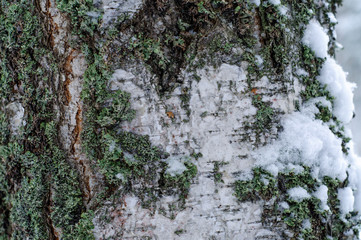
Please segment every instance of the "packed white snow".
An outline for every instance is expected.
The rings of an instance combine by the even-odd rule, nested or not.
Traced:
[[[340,210],[342,214],[346,214],[352,211],[353,211],[354,201],[355,200],[353,194],[352,190],[350,187],[346,187],[338,190],[338,198],[340,201]]]
[[[354,207],[355,211],[361,212],[361,157],[357,156],[355,153],[353,143],[352,141],[349,145],[350,148],[348,157],[349,157],[351,163],[348,171],[349,175],[349,185],[353,190],[354,188],[354,198],[355,196]]]
[[[270,3],[274,5],[280,5],[281,4],[280,0],[269,0]]]
[[[296,188],[292,188],[287,191],[288,194],[291,199],[299,202],[305,199],[307,199],[311,197],[311,196],[307,191],[307,190],[301,187],[294,187]]]
[[[280,208],[281,207],[284,209],[289,209],[289,204],[287,202],[283,201],[284,202],[280,202],[279,206],[280,204]]]
[[[302,223],[303,230],[304,229],[311,229],[312,227],[310,220],[311,219],[305,219]]]
[[[287,165],[291,163],[295,165],[303,165],[310,166],[314,177],[329,176],[343,180],[347,177],[346,172],[348,164],[342,151],[341,140],[334,135],[327,125],[320,120],[315,119],[315,114],[319,111],[315,104],[318,102],[328,105],[324,98],[317,98],[304,104],[300,112],[295,112],[286,116],[281,122],[284,130],[280,134],[278,139],[272,143],[260,149],[253,154],[256,159],[256,164],[263,167],[276,176],[280,170],[281,171],[288,169]]]
[[[322,210],[329,210],[329,206],[327,205],[328,195],[328,190],[327,186],[323,185],[320,185],[317,190],[312,194],[321,201],[321,206],[320,206]]]
[[[357,86],[353,83],[351,83],[346,80],[346,73],[342,70],[341,66],[337,64],[335,60],[329,57],[323,65],[318,80],[323,84],[327,86],[327,90],[335,97],[334,104],[334,108],[333,112],[336,117],[340,120],[345,123],[349,123],[352,119],[354,110],[353,97],[353,89]]]
[[[322,58],[326,58],[326,62],[323,64],[320,75],[318,79],[322,84],[327,86],[327,90],[335,97],[334,104],[334,110],[333,112],[338,119],[345,123],[349,123],[352,118],[354,110],[353,97],[353,90],[356,86],[352,83],[346,81],[346,74],[343,70],[341,66],[338,65],[334,59],[329,56],[327,52],[328,48],[329,38],[325,32],[323,28],[317,20],[312,19],[306,28],[303,39],[303,43],[311,48],[315,52],[316,56]]]
[[[307,26],[304,32],[304,35],[302,40],[305,45],[309,47],[315,52],[316,56],[322,58],[326,58],[328,55],[327,50],[328,52],[328,46],[329,38],[327,34],[325,32],[323,28],[317,20],[313,19],[312,19]]]
[[[316,56],[326,59],[320,70],[320,74],[317,78],[320,82],[335,98],[332,104],[324,98],[316,98],[305,103],[301,106],[300,111],[285,115],[281,122],[283,129],[280,133],[278,139],[267,146],[261,148],[257,151],[253,155],[256,160],[256,165],[263,167],[275,176],[281,171],[297,169],[293,166],[309,166],[313,177],[320,180],[325,176],[329,176],[344,181],[349,173],[349,186],[338,190],[338,196],[340,203],[340,211],[344,214],[354,210],[361,211],[361,158],[357,156],[354,152],[352,143],[348,145],[349,149],[349,155],[344,154],[342,150],[342,140],[335,135],[330,129],[330,125],[334,122],[325,123],[315,118],[315,115],[320,112],[315,104],[320,104],[328,107],[336,118],[346,124],[352,120],[354,110],[353,97],[353,91],[356,85],[345,80],[347,75],[336,61],[328,55],[328,48],[329,38],[321,25],[317,20],[313,19],[306,27],[302,41],[314,51]],[[325,185],[321,185],[312,195],[320,199],[321,203],[320,208],[323,210],[330,210],[327,204],[328,196],[328,189]],[[298,187],[289,190],[288,193],[291,198],[298,201],[311,196],[304,188]],[[296,74],[305,76],[309,75],[302,69],[297,69]],[[333,15],[328,15],[332,23],[336,21]],[[345,136],[351,136],[346,126]]]
[[[328,12],[330,13],[327,13],[328,18],[329,18],[331,23],[337,23],[337,20],[335,16],[332,12]]]

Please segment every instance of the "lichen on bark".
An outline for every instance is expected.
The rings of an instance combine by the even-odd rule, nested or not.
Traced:
[[[103,239],[141,238],[182,239],[256,239],[261,238],[276,239],[296,237],[323,239],[329,235],[341,237],[358,224],[351,215],[344,219],[340,217],[336,190],[346,186],[348,182],[325,177],[322,183],[328,187],[331,212],[324,212],[319,209],[320,201],[314,198],[298,202],[288,198],[287,191],[300,185],[313,192],[320,184],[310,174],[308,165],[302,173],[282,172],[275,176],[260,168],[253,168],[253,152],[277,139],[282,129],[280,119],[285,115],[299,110],[303,103],[313,98],[322,97],[332,102],[334,98],[317,79],[324,59],[316,57],[312,49],[302,44],[303,31],[310,20],[316,18],[329,30],[330,42],[329,54],[334,56],[335,42],[332,33],[334,26],[326,13],[335,11],[339,1],[302,1],[286,0],[274,5],[274,1],[162,0],[152,1],[35,0],[31,1],[17,0],[12,3],[1,1],[0,18],[4,23],[0,28],[0,87],[0,155],[2,162],[0,169],[0,234],[6,239]],[[330,130],[342,140],[342,150],[347,154],[349,140],[342,125],[328,108],[319,103],[317,119],[330,124]],[[301,231],[300,224],[309,219],[312,227]],[[287,202],[289,209],[277,209],[279,202]],[[320,226],[326,221],[336,227]],[[252,171],[252,179],[243,180]],[[307,74],[299,74],[299,69],[303,69]]]

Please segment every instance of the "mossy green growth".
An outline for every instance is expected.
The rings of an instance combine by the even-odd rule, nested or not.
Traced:
[[[254,124],[256,129],[260,131],[267,129],[271,127],[272,119],[274,112],[269,103],[267,103],[263,102],[260,95],[254,95],[252,100],[252,104],[257,108],[257,112],[255,117],[256,119],[255,123]]]
[[[0,66],[0,99],[4,99],[3,100],[7,99],[10,93],[10,83],[12,79],[11,80],[10,74],[4,61],[6,61],[4,56],[0,56],[3,61],[1,61]],[[1,52],[0,55],[2,54]]]
[[[304,172],[296,173],[292,170],[280,173],[276,177],[261,168],[253,168],[253,176],[251,180],[236,181],[234,185],[235,195],[241,202],[262,200],[263,208],[262,219],[265,226],[272,222],[275,230],[285,237],[290,238],[285,234],[284,223],[292,233],[292,239],[326,239],[328,235],[334,237],[331,239],[342,239],[346,232],[353,231],[356,237],[361,222],[355,217],[356,213],[353,212],[347,215],[345,220],[342,216],[339,209],[340,203],[338,199],[338,190],[346,185],[347,181],[343,182],[329,177],[324,177],[321,182],[312,176],[310,167],[303,166]],[[321,206],[321,201],[312,195],[322,183],[328,188],[328,202],[329,210],[323,210]],[[299,200],[294,200],[289,196],[288,190],[296,187],[301,187],[309,193],[310,197]],[[304,229],[304,223],[310,221],[310,228]]]
[[[6,120],[6,115],[2,112],[0,110],[0,145],[4,144],[7,139],[8,139],[9,135],[9,126],[7,118]]]
[[[79,219],[83,206],[81,193],[78,182],[76,171],[70,167],[66,160],[66,156],[59,146],[58,135],[58,124],[52,121],[54,117],[54,95],[52,91],[53,77],[57,74],[57,70],[54,66],[54,58],[46,43],[47,36],[41,23],[39,13],[33,1],[16,0],[14,1],[3,1],[0,16],[3,21],[0,32],[1,64],[1,84],[4,90],[0,92],[2,102],[0,106],[3,110],[3,103],[7,104],[12,94],[16,94],[16,100],[26,109],[25,120],[27,125],[20,129],[17,135],[9,135],[9,124],[4,113],[0,113],[0,148],[1,168],[4,172],[1,178],[1,207],[2,219],[4,228],[1,233],[8,239],[50,239],[54,237],[52,229],[53,225],[62,229],[63,233],[67,232]]]
[[[14,226],[11,239],[25,239],[30,236],[34,239],[38,239],[40,240],[49,238],[49,233],[47,227],[46,219],[44,209],[47,200],[46,197],[47,193],[46,192],[47,186],[44,186],[44,181],[42,178],[41,174],[31,179],[26,177],[21,180],[22,188],[17,192],[12,201],[13,208],[11,209],[10,219]]]
[[[214,163],[213,174],[214,182],[217,183],[223,183],[224,181],[222,179],[223,175],[221,171],[220,173],[220,167],[225,165],[229,163],[223,161],[221,162],[215,161]]]
[[[118,90],[119,91],[112,92],[108,94],[104,102],[104,105],[99,114],[96,122],[102,127],[107,127],[115,125],[122,121],[130,121],[134,119],[135,115],[135,111],[130,108],[130,94],[126,92]]]
[[[155,63],[160,69],[165,70],[167,66],[168,64],[169,66],[169,59],[167,59],[163,48],[162,50],[160,39],[152,40],[154,39],[144,37],[142,34],[139,34],[133,38],[128,47],[129,50],[132,51],[135,56],[139,57],[145,61],[146,63],[150,60]],[[164,42],[168,43],[169,39]],[[171,42],[174,44],[174,41]]]
[[[93,219],[95,215],[93,211],[89,209],[89,211],[82,213],[79,222],[67,233],[65,233],[62,239],[67,240],[95,240],[95,238],[92,231],[94,227],[92,220]]]
[[[269,173],[261,168],[255,168],[251,171],[253,171],[253,178],[250,180],[240,180],[236,181],[234,186],[235,192],[236,197],[241,201],[249,201],[249,200],[253,201],[263,199],[269,200],[273,197],[278,195],[277,182],[275,178]]]
[[[88,157],[100,168],[100,172],[105,176],[108,188],[107,192],[104,197],[115,194],[112,189],[116,189],[116,186],[123,186],[123,195],[127,192],[132,192],[140,198],[144,207],[151,207],[163,194],[175,194],[167,189],[171,187],[178,190],[179,200],[184,199],[190,184],[190,178],[194,178],[194,165],[190,163],[186,163],[189,170],[180,175],[175,178],[168,179],[173,186],[163,185],[164,179],[169,177],[165,173],[168,166],[165,160],[169,155],[151,144],[148,136],[143,136],[123,130],[119,125],[124,121],[131,121],[135,116],[135,111],[131,109],[130,99],[130,94],[123,91],[111,91],[107,88],[107,84],[110,78],[110,72],[102,57],[98,55],[96,49],[91,49],[85,46],[84,48],[87,52],[86,56],[88,63],[88,67],[84,75],[84,88],[82,92],[82,98],[87,106],[84,115],[84,127],[81,134],[83,147]]]
[[[93,36],[95,31],[96,31],[102,15],[98,9],[93,6],[93,0],[56,0],[59,10],[68,14],[71,20],[73,34],[77,35],[81,37]]]
[[[184,164],[187,168],[183,173],[178,175],[172,176],[171,175],[166,173],[162,175],[162,181],[164,181],[164,185],[161,186],[168,190],[166,191],[174,191],[174,194],[179,194],[179,199],[184,203],[186,198],[187,198],[188,193],[192,180],[196,177],[197,173],[197,168],[194,163],[189,162],[185,162]]]

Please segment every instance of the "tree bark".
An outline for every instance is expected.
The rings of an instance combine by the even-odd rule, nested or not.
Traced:
[[[346,217],[340,209],[339,190],[348,188],[348,180],[331,176],[314,177],[311,172],[318,166],[301,164],[302,173],[292,170],[271,174],[268,168],[259,164],[259,150],[277,141],[285,130],[282,119],[296,112],[301,112],[306,103],[318,97],[333,102],[332,94],[318,78],[326,58],[319,57],[302,39],[309,21],[317,21],[329,32],[328,55],[333,57],[336,46],[333,23],[330,13],[335,14],[339,1],[311,1],[183,0],[16,0],[1,2],[0,14],[3,24],[0,28],[1,59],[0,147],[1,164],[0,203],[1,235],[3,239],[302,239],[351,238],[358,230],[357,213],[352,211]],[[328,211],[319,206],[323,200],[315,197],[299,201],[290,198],[290,189],[300,186],[314,193],[322,183],[328,188]],[[326,125],[338,119],[329,108],[317,104],[316,119]],[[349,150],[349,139],[339,122],[333,131],[345,156]]]

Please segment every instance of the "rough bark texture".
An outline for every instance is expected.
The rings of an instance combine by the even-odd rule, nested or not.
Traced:
[[[247,185],[255,170],[252,152],[276,139],[282,128],[279,121],[283,115],[296,111],[303,102],[311,98],[330,95],[316,79],[323,61],[301,42],[305,25],[315,17],[328,29],[331,37],[329,54],[334,52],[333,24],[327,17],[327,12],[334,12],[339,1],[302,1],[286,0],[275,6],[273,1],[262,1],[139,0],[18,0],[0,2],[1,23],[0,32],[1,59],[0,148],[1,165],[0,182],[0,203],[1,235],[3,239],[267,239],[325,239],[327,235],[343,240],[352,226],[339,219],[337,206],[321,218],[314,202],[306,202],[307,219],[311,219],[311,229],[303,232],[298,221],[292,221],[292,213],[285,213],[275,207],[286,197],[288,178],[298,178],[286,174],[278,176],[272,189],[261,183],[262,193],[257,192],[257,185]],[[329,179],[335,191],[347,183]],[[242,192],[237,183],[250,188]],[[307,173],[302,181],[307,181],[311,178]],[[348,139],[339,132],[346,143]]]

